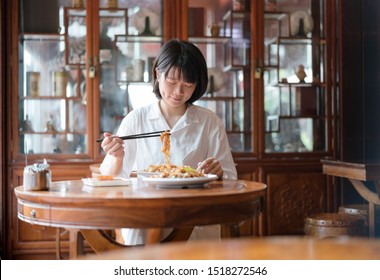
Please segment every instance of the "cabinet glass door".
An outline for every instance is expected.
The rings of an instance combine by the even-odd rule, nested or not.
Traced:
[[[324,31],[324,1],[317,0],[299,1],[265,1],[264,22],[264,43],[265,47],[264,60],[264,92],[265,128],[265,152],[272,153],[326,152],[327,148],[327,121],[326,104],[327,92],[325,70],[326,43]]]
[[[42,154],[49,157],[86,158],[97,157],[100,153],[100,146],[95,144],[95,139],[101,137],[103,132],[115,132],[124,116],[135,107],[144,105],[155,100],[152,90],[151,79],[152,64],[160,49],[163,39],[163,12],[161,0],[121,0],[117,1],[105,0],[84,1],[62,0],[19,0],[19,51],[18,70],[20,74],[18,80],[18,124],[14,131],[17,136],[18,155],[26,153],[37,157]],[[49,15],[42,15],[48,9]]]
[[[67,154],[73,154],[78,155],[87,153],[87,126],[86,121],[87,109],[83,96],[85,60],[85,43],[86,17],[85,10],[79,8],[68,16],[66,7],[71,7],[73,1],[48,1],[39,0],[33,1],[19,0],[19,57],[18,70],[19,74],[18,81],[18,154],[45,154],[51,157]],[[73,39],[70,43],[71,48],[67,49],[67,38]],[[48,10],[49,16],[42,14]]]
[[[237,152],[252,152],[251,106],[250,65],[251,30],[249,1],[222,1],[216,0],[206,1],[188,0],[188,40],[198,46],[205,57],[209,70],[209,86],[206,94],[195,104],[211,109],[223,120],[225,126],[232,151]]]
[[[152,91],[152,85],[151,81],[152,67],[155,58],[158,54],[163,41],[162,31],[163,12],[161,0],[148,0],[144,1],[128,0],[119,0],[116,4],[111,1],[100,1],[99,14],[99,48],[98,52],[99,62],[99,104],[100,126],[95,128],[100,138],[104,132],[115,133],[126,114],[135,108],[148,104],[156,99]]]

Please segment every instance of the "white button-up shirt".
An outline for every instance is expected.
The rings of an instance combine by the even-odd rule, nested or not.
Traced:
[[[208,158],[213,157],[218,160],[224,172],[223,179],[236,179],[237,175],[236,168],[232,156],[225,129],[221,120],[215,113],[208,109],[196,105],[192,105],[188,107],[185,113],[177,122],[173,128],[170,128],[159,107],[159,103],[156,102],[147,106],[135,109],[128,114],[123,120],[116,135],[120,136],[166,130],[170,130],[170,163],[177,165],[188,165],[196,169],[199,163]],[[150,164],[160,164],[165,163],[164,154],[161,152],[162,144],[159,137],[151,137],[124,141],[125,156],[123,162],[123,168],[120,176],[128,177],[134,168],[138,171],[142,171],[147,168]],[[190,239],[198,239],[219,238],[220,234],[220,225],[195,227]],[[146,230],[136,229],[122,229],[122,233],[125,243],[129,245],[143,244],[145,242]],[[113,161],[111,155],[106,155],[100,169],[103,174],[107,174],[107,167],[111,165]],[[171,229],[165,229],[164,236],[169,233]]]
[[[156,102],[147,106],[136,109],[130,112],[123,120],[116,135],[120,136],[166,130],[170,130],[170,163],[177,165],[188,165],[196,169],[199,163],[208,158],[213,157],[218,160],[224,172],[224,178],[233,179],[237,179],[237,174],[224,126],[221,120],[215,113],[208,109],[195,105],[189,106],[185,113],[178,121],[173,128],[169,127],[159,107],[159,103]],[[138,172],[145,169],[151,164],[164,164],[164,154],[161,152],[162,144],[158,136],[133,140],[128,140],[124,141],[125,156],[123,162],[123,168],[121,176],[128,177],[134,167]],[[107,154],[101,166],[101,172],[107,174],[107,165],[112,164],[112,156]]]

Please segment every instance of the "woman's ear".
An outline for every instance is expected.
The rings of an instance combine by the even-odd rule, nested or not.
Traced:
[[[157,79],[158,79],[160,74],[158,69],[156,66],[155,70]]]

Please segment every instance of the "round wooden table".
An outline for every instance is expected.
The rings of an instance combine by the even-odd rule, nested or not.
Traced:
[[[376,239],[343,238],[319,239],[308,238],[301,236],[284,236],[282,237],[246,238],[223,239],[222,241],[198,241],[189,243],[181,242],[177,242],[158,246],[154,245],[145,248],[121,249],[103,253],[96,255],[89,255],[83,258],[89,260],[371,260],[380,260],[380,240]]]
[[[181,189],[167,189],[145,184],[138,178],[133,178],[130,186],[104,187],[92,187],[86,186],[80,181],[67,181],[53,182],[49,191],[25,191],[22,186],[16,187],[15,192],[18,202],[18,218],[24,221],[33,224],[80,230],[95,251],[107,250],[112,242],[103,241],[103,245],[96,247],[101,236],[90,236],[91,230],[123,228],[143,228],[152,229],[152,236],[148,238],[147,243],[159,242],[160,230],[164,228],[190,228],[190,232],[194,226],[218,224],[234,224],[255,217],[261,212],[266,188],[265,184],[249,181],[233,180],[215,181],[211,182],[199,188]],[[77,245],[76,237],[70,233],[70,258],[76,258]]]

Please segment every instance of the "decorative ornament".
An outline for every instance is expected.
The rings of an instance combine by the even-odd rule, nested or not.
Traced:
[[[300,83],[305,83],[305,79],[307,75],[304,69],[304,66],[303,65],[299,65],[296,72],[296,75],[299,80]]]
[[[220,31],[220,26],[216,23],[214,23],[210,25],[210,32],[212,37],[219,37]]]
[[[292,36],[306,37],[307,34],[313,30],[313,20],[310,14],[306,11],[299,11],[292,13],[290,16],[290,32]]]

